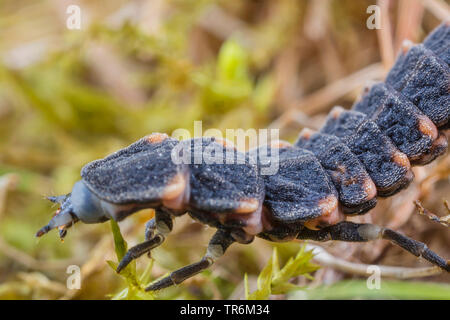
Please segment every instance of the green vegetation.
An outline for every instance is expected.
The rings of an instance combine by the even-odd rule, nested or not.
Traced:
[[[284,266],[280,269],[278,253],[276,248],[274,248],[272,256],[267,264],[258,276],[257,285],[257,290],[251,293],[248,292],[248,285],[247,274],[245,279],[246,289],[246,298],[252,300],[261,300],[268,299],[271,294],[285,294],[291,291],[302,289],[288,281],[296,277],[303,276],[312,279],[310,273],[316,271],[320,267],[310,262],[313,256],[312,251],[305,252],[305,246],[302,246],[296,256],[289,259]]]
[[[364,291],[364,279],[325,268],[319,269],[312,261],[312,253],[299,243],[274,244],[258,239],[248,246],[235,244],[213,267],[180,285],[152,294],[142,290],[152,281],[201,257],[213,230],[192,222],[187,216],[175,220],[175,230],[163,245],[152,252],[152,259],[142,257],[128,266],[119,276],[114,268],[128,247],[143,240],[145,222],[153,216],[152,210],[143,210],[118,224],[74,225],[62,244],[55,230],[37,241],[34,233],[47,222],[57,209],[44,196],[67,194],[78,179],[83,165],[117,150],[152,132],[171,132],[180,127],[193,132],[194,120],[203,120],[203,128],[232,129],[267,128],[275,119],[295,106],[301,107],[287,122],[280,125],[280,138],[293,141],[304,126],[315,127],[322,122],[327,111],[335,104],[350,106],[360,92],[360,88],[354,88],[341,94],[326,91],[314,96],[320,90],[381,60],[376,32],[365,29],[366,7],[374,1],[335,0],[325,1],[288,0],[270,1],[222,0],[82,1],[82,30],[68,30],[65,25],[66,14],[59,1],[29,1],[1,0],[0,9],[0,299],[269,299],[276,295],[285,298],[449,298],[448,277],[435,277],[420,281],[383,282],[382,290]],[[416,258],[379,244],[370,244],[351,247],[328,243],[326,249],[337,256],[357,262],[416,266]],[[433,246],[443,256],[450,257],[448,231],[406,214],[398,214],[405,223],[396,225]],[[441,199],[449,195],[449,180],[437,179],[439,172],[447,172],[442,161],[435,170],[427,167],[421,174],[432,176],[425,193],[424,205],[432,211],[440,210]],[[400,209],[387,200],[370,218],[387,226]],[[81,267],[82,285],[80,290],[66,289],[67,267],[74,264]],[[432,13],[413,24],[418,41],[439,22]],[[396,203],[411,203],[406,192],[396,197]],[[394,21],[406,21],[399,16]]]

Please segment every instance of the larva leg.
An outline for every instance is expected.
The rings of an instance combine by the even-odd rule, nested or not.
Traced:
[[[153,218],[146,223],[145,232],[145,240],[149,240],[153,238],[155,234],[156,226],[156,220],[157,219]]]
[[[448,272],[450,272],[450,264],[431,250],[423,243],[410,238],[390,229],[371,224],[360,224],[349,222],[342,222],[335,225],[324,228],[320,230],[313,230],[305,229],[300,232],[297,238],[300,239],[308,239],[318,241],[336,240],[352,242],[364,242],[377,239],[383,239],[388,240],[418,257],[422,257],[433,264],[443,269]]]
[[[125,268],[130,262],[146,253],[150,255],[150,251],[155,248],[161,245],[164,241],[167,234],[171,231],[173,227],[173,223],[172,218],[169,213],[164,211],[160,209],[156,209],[155,218],[151,219],[146,225],[145,236],[145,241],[136,245],[128,250],[125,255],[119,263],[116,271],[119,272]]]
[[[234,241],[229,232],[219,229],[212,238],[209,243],[206,255],[201,260],[197,262],[181,268],[173,272],[168,276],[158,281],[146,288],[146,291],[151,291],[163,289],[180,283],[189,278],[210,267],[215,261],[217,259],[223,255],[226,250]]]
[[[122,259],[119,264],[116,271],[121,272],[129,263],[135,259],[139,258],[139,257],[162,244],[164,240],[164,238],[162,235],[158,234],[150,240],[145,241],[135,246],[128,250],[126,254]]]

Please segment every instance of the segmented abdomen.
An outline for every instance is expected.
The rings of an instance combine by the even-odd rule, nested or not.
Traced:
[[[410,166],[427,164],[447,150],[447,137],[438,131],[449,128],[450,112],[449,94],[450,90],[450,26],[445,22],[424,40],[423,44],[405,47],[384,82],[377,83],[365,91],[361,99],[349,111],[336,106],[331,112],[324,126],[317,132],[303,130],[295,146],[312,151],[320,162],[338,191],[340,203],[346,213],[363,213],[376,206],[376,196],[391,196],[407,186],[414,177]]]

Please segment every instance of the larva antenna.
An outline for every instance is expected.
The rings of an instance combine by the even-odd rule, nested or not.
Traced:
[[[36,237],[40,237],[47,233],[51,230],[55,228],[59,228],[59,234],[61,239],[63,239],[67,233],[66,229],[71,226],[79,220],[73,213],[73,209],[70,200],[70,194],[66,195],[52,197],[48,197],[49,200],[53,202],[61,203],[61,207],[57,210],[54,216],[47,225],[43,227],[36,233]]]

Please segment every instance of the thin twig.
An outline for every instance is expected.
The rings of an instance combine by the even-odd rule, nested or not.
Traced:
[[[389,15],[389,10],[390,0],[377,0],[381,10],[381,28],[377,30],[377,34],[379,42],[380,48],[380,52],[385,70],[389,70],[394,62],[395,56],[394,52],[392,34],[392,30]]]
[[[401,0],[399,3],[397,27],[396,26],[395,47],[395,53],[399,52],[400,49],[404,40],[409,40],[413,42],[417,42],[422,21],[424,11],[424,7],[422,3],[418,0]]]
[[[305,114],[310,115],[323,111],[335,101],[356,89],[364,85],[368,80],[379,79],[384,76],[384,71],[380,63],[369,65],[369,66],[344,78],[342,78],[316,91],[299,102],[296,102],[290,106],[288,110],[270,124],[269,129],[279,128],[281,129],[287,126],[294,118],[294,116],[298,110],[302,110]]]
[[[357,263],[353,263],[336,257],[327,252],[325,249],[317,245],[307,244],[306,246],[306,250],[312,250],[314,254],[314,260],[321,265],[324,266],[330,267],[343,272],[353,274],[364,276],[368,276],[372,274],[367,270],[372,265]],[[382,277],[400,279],[404,279],[424,277],[435,275],[442,273],[442,271],[438,266],[420,268],[395,267],[391,266],[377,265],[380,271],[380,276]]]
[[[90,44],[86,51],[86,60],[89,65],[96,80],[113,96],[127,103],[131,107],[135,108],[140,106],[146,101],[146,97],[143,91],[132,85],[130,70],[129,66],[130,62],[123,59],[117,54],[114,51],[111,46],[96,44]]]
[[[244,46],[248,48],[253,48],[255,44],[254,43],[255,36],[251,30],[245,22],[230,14],[217,5],[210,5],[206,10],[198,22],[199,26],[221,39],[226,39],[234,35],[240,42]]]
[[[51,262],[47,261],[39,261],[20,250],[17,249],[10,245],[0,238],[0,253],[3,254],[12,260],[19,263],[28,268],[34,270],[48,271],[49,270],[65,270],[68,266],[72,264],[78,263],[72,259],[55,261]]]
[[[442,21],[450,21],[450,6],[446,3],[444,1],[438,0],[421,0],[424,6],[435,16]]]
[[[43,289],[50,292],[60,295],[65,293],[67,289],[65,285],[59,282],[51,280],[41,273],[36,272],[28,273],[22,272],[17,274],[17,277],[23,282],[27,284],[27,285],[35,290],[38,289]]]
[[[17,186],[19,178],[16,174],[7,174],[0,177],[0,217],[3,215],[5,207],[6,199],[7,194],[9,190],[13,190]]]
[[[94,248],[92,248],[90,252],[89,259],[82,265],[81,270],[81,277],[85,283],[89,277],[96,273],[96,272],[105,268],[107,264],[105,262],[108,258],[113,249],[111,239],[107,236],[105,236],[97,242]],[[80,290],[70,290],[68,289],[64,295],[58,299],[65,300],[74,299],[80,292]]]
[[[414,203],[419,213],[420,214],[427,217],[431,220],[440,224],[447,227],[450,227],[450,215],[444,216],[445,217],[440,217],[436,215],[424,207],[423,206],[419,200],[415,200]],[[445,205],[448,206],[448,202],[445,202]]]

